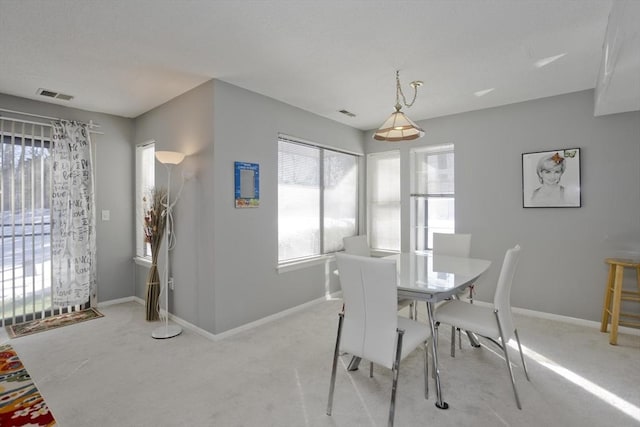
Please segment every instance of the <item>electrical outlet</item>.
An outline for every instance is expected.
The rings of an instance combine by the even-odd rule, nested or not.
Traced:
[[[174,280],[172,276],[171,278],[169,278],[168,282],[169,288],[170,290],[174,290],[175,289]]]

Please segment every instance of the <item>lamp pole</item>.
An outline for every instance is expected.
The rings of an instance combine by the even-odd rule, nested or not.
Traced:
[[[167,169],[168,180],[167,185],[167,194],[165,210],[166,220],[165,247],[165,266],[163,274],[165,289],[165,317],[164,325],[160,326],[153,330],[152,337],[156,339],[165,339],[174,337],[178,335],[182,332],[182,328],[176,324],[169,325],[169,308],[168,304],[169,284],[169,256],[172,228],[173,228],[172,211],[173,205],[170,198],[171,174],[173,166],[179,164],[185,157],[184,153],[164,151],[159,151],[155,153],[158,161],[163,164]]]

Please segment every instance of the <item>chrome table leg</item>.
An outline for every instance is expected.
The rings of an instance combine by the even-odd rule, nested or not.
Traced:
[[[436,396],[437,400],[435,404],[437,408],[444,409],[448,409],[449,405],[443,401],[441,387],[437,355],[437,348],[435,326],[435,322],[433,314],[433,308],[431,302],[426,302],[429,325],[431,330],[432,337],[435,338],[431,340],[432,342],[432,356],[434,368],[434,374],[436,389]]]

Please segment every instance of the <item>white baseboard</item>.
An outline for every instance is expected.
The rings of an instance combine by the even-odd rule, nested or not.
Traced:
[[[311,306],[321,303],[330,299],[336,299],[341,292],[331,294],[285,310],[266,317],[226,331],[218,334],[214,334],[199,327],[179,317],[169,313],[169,319],[185,328],[190,330],[204,337],[214,341],[218,341],[239,333],[274,321],[295,313],[302,311]],[[115,300],[111,300],[103,303],[99,303],[98,307],[133,301],[144,306],[145,302],[143,299],[134,296]],[[164,314],[163,309],[160,314]]]
[[[588,327],[598,329],[600,329],[600,322],[577,318],[566,316],[543,312],[521,308],[515,307],[511,307],[514,313],[536,318],[558,321],[565,323]],[[640,336],[640,329],[628,327],[619,326],[618,332],[621,333]],[[485,306],[492,306],[492,304],[474,299],[474,304]]]
[[[309,307],[323,302],[332,299],[340,298],[342,292],[337,292],[285,310],[266,317],[226,331],[218,334],[214,334],[188,322],[185,320],[170,313],[169,318],[179,325],[213,341],[218,341],[234,335],[274,321],[295,313],[302,311]],[[600,328],[600,322],[543,312],[515,307],[511,307],[514,313],[536,318],[558,321],[566,323],[598,329]],[[111,300],[99,303],[97,307],[105,307],[111,305],[134,301],[139,304],[144,305],[145,301],[137,296],[129,297]],[[640,336],[640,329],[620,326],[619,333]],[[493,305],[476,299],[473,303],[483,306],[491,306]]]
[[[121,298],[117,299],[109,300],[102,302],[98,302],[98,308],[103,307],[134,301],[139,302],[135,300],[143,301],[142,302],[144,305],[144,301],[139,298],[134,296],[130,296],[130,297]]]

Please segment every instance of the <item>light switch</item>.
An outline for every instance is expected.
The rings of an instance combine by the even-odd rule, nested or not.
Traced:
[[[108,210],[102,210],[102,220],[105,221],[109,221],[110,219],[110,211]]]

